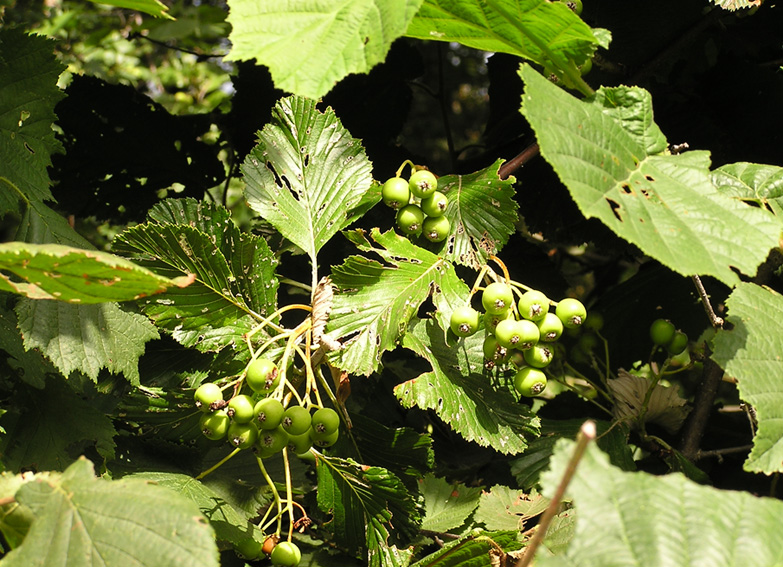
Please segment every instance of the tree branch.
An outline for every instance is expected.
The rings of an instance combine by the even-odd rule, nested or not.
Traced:
[[[523,165],[529,161],[539,153],[539,146],[536,141],[528,146],[521,152],[518,155],[501,165],[498,174],[501,179],[507,179],[509,176]]]

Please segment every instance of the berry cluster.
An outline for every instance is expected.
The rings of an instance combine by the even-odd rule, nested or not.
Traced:
[[[676,329],[675,325],[668,320],[660,318],[652,322],[649,331],[651,340],[656,345],[665,348],[671,356],[675,356],[681,354],[687,347],[689,340],[687,334],[681,331]]]
[[[413,173],[407,181],[398,175],[386,181],[382,188],[382,198],[384,203],[396,211],[396,224],[403,233],[408,236],[421,234],[428,240],[432,242],[441,242],[447,237],[450,231],[450,223],[445,214],[449,199],[442,193],[437,191],[438,181],[434,174],[425,169],[419,169]]]
[[[195,392],[195,404],[203,413],[200,419],[200,430],[208,439],[217,440],[227,438],[231,445],[239,449],[253,448],[261,458],[267,458],[281,451],[286,447],[297,454],[305,454],[312,446],[329,447],[337,441],[339,430],[339,416],[335,410],[325,407],[316,409],[312,414],[307,407],[295,404],[284,407],[283,403],[275,394],[279,389],[280,378],[277,366],[273,361],[266,358],[257,358],[248,365],[244,382],[251,392],[247,394],[238,393],[225,402],[222,390],[217,384],[209,382],[200,385]]]
[[[586,308],[579,300],[566,298],[557,303],[554,312],[550,311],[551,300],[541,291],[531,289],[522,293],[507,283],[496,281],[484,287],[481,299],[484,310],[483,325],[486,332],[483,348],[486,365],[490,368],[508,362],[513,351],[520,351],[522,361],[514,379],[515,388],[521,396],[531,397],[540,394],[546,387],[547,379],[543,369],[552,362],[554,355],[554,344],[566,328],[579,328],[587,318]],[[450,321],[450,329],[456,336],[463,337],[472,335],[480,329],[482,317],[470,304],[454,309]],[[519,299],[515,301],[514,293],[519,294]]]

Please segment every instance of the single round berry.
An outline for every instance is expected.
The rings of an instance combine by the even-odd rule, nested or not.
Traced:
[[[299,563],[301,559],[301,552],[298,547],[294,543],[287,541],[282,541],[277,544],[272,551],[270,558],[273,565],[284,567],[296,567]]]
[[[296,405],[287,408],[283,416],[282,425],[283,429],[290,435],[299,435],[305,433],[311,427],[312,419],[308,410],[304,407]]]
[[[547,383],[546,375],[539,369],[528,366],[518,371],[514,378],[514,386],[518,393],[525,397],[533,397],[539,395],[545,390]]]
[[[396,210],[408,204],[410,199],[410,189],[407,181],[399,177],[394,177],[387,180],[382,187],[381,193],[384,204]]]
[[[247,369],[245,381],[251,389],[255,392],[266,394],[270,393],[279,384],[279,371],[277,365],[271,360],[264,358],[258,358],[250,363]]]
[[[313,440],[311,436],[310,429],[306,432],[299,435],[289,435],[288,445],[288,449],[298,455],[300,455],[308,452],[313,445]]]
[[[543,319],[539,320],[537,323],[540,335],[540,340],[546,342],[552,342],[557,340],[562,334],[565,327],[559,317],[554,313],[548,312]]]
[[[670,342],[666,346],[669,353],[673,355],[677,355],[681,353],[685,350],[687,346],[689,341],[687,336],[688,335],[681,331],[676,331]]]
[[[518,309],[521,317],[533,321],[538,321],[544,318],[549,311],[549,299],[545,294],[537,290],[528,290],[520,298],[518,302]]]
[[[425,215],[419,206],[415,204],[408,204],[399,209],[396,216],[396,223],[400,230],[407,235],[415,234],[421,230]]]
[[[423,212],[429,217],[439,217],[444,214],[448,205],[448,198],[442,193],[436,190],[435,192],[421,201],[420,206]]]
[[[494,362],[497,364],[504,362],[508,359],[509,351],[506,347],[501,346],[497,339],[494,335],[486,335],[483,345],[483,352],[485,360]]]
[[[673,323],[665,319],[659,318],[652,322],[649,331],[649,335],[654,345],[664,346],[671,342],[675,334],[676,329]]]
[[[311,426],[314,432],[327,435],[337,430],[338,430],[340,422],[339,414],[332,408],[321,408],[312,413]]]
[[[507,310],[513,303],[513,293],[511,289],[507,284],[500,282],[493,282],[486,286],[482,295],[482,304],[487,313],[492,314],[500,314]]]
[[[422,232],[426,239],[432,242],[441,242],[447,238],[451,230],[450,222],[447,217],[443,216],[437,217],[428,217],[423,221],[422,228]]]
[[[418,170],[412,174],[409,180],[409,187],[412,194],[417,197],[424,199],[434,194],[438,186],[438,181],[434,174],[427,170]]]
[[[242,557],[249,560],[252,560],[260,558],[262,554],[263,544],[262,542],[257,541],[251,537],[242,540],[234,544],[235,551]]]
[[[458,307],[452,312],[450,319],[450,328],[454,334],[461,337],[465,337],[473,335],[479,329],[479,313],[469,305]]]
[[[525,362],[532,367],[537,368],[543,368],[549,365],[553,359],[554,353],[551,346],[538,344],[527,350],[523,354]]]
[[[279,400],[272,398],[264,398],[256,403],[254,407],[255,420],[254,421],[258,428],[264,430],[273,430],[280,426],[285,412],[285,409]]]
[[[510,309],[507,309],[502,312],[498,314],[489,314],[485,315],[484,320],[484,325],[486,329],[489,333],[494,334],[498,324],[502,321],[506,319],[513,318],[513,315]]]
[[[199,421],[199,426],[202,433],[206,437],[211,440],[219,440],[224,438],[227,434],[231,420],[230,420],[225,409],[221,409],[213,412],[202,415]]]
[[[339,437],[339,430],[336,430],[328,434],[319,434],[311,429],[310,432],[310,436],[312,439],[313,445],[320,448],[325,448],[330,447],[336,443]]]
[[[289,434],[281,427],[269,430],[260,430],[257,438],[256,445],[258,449],[259,455],[262,459],[267,458],[279,452],[289,444]]]
[[[243,394],[240,394],[229,399],[227,412],[229,416],[234,422],[241,423],[248,423],[255,417],[254,406],[255,408],[255,403],[251,397]]]
[[[270,555],[275,547],[279,541],[279,536],[272,534],[265,539],[262,548],[262,552],[267,555]]]
[[[516,348],[521,339],[520,335],[523,331],[519,325],[520,322],[512,318],[501,320],[496,326],[494,335],[499,345],[507,349],[511,349]]]
[[[517,321],[518,330],[520,338],[515,348],[519,350],[528,350],[538,343],[540,339],[540,332],[536,323],[525,319]]]
[[[228,440],[231,445],[240,449],[246,449],[252,447],[258,438],[259,433],[258,429],[254,423],[242,423],[232,422],[229,427],[227,433]]]
[[[220,388],[216,383],[208,382],[200,385],[196,390],[194,394],[194,399],[196,407],[203,412],[207,412],[211,411],[210,406],[215,402],[223,400],[222,390]]]
[[[585,307],[579,300],[572,298],[565,298],[558,303],[555,311],[557,315],[561,320],[566,328],[578,328],[583,324],[587,317],[587,313]]]

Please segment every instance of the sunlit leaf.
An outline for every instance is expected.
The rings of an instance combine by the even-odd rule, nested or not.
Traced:
[[[746,202],[754,203],[760,206],[768,206],[778,217],[783,217],[783,168],[771,165],[741,162],[723,165],[712,172],[712,181],[719,190],[727,195]]]
[[[521,545],[518,539],[518,532],[486,532],[476,529],[468,535],[463,537],[456,541],[447,543],[440,549],[412,565],[412,567],[486,567],[492,565],[514,564],[512,559],[510,563],[505,563],[507,552],[519,549]]]
[[[521,490],[498,485],[492,487],[490,491],[482,494],[475,516],[476,521],[482,523],[489,530],[513,530],[524,531],[527,521],[543,512],[549,503],[550,500],[535,492],[528,494]]]
[[[783,337],[779,331],[783,310],[783,297],[775,291],[749,283],[742,283],[737,286],[727,300],[728,312],[727,320],[734,327],[718,331],[714,339],[714,350],[712,357],[727,373],[737,379],[741,398],[755,409],[758,426],[752,449],[744,465],[745,470],[769,474],[783,471],[783,380],[783,361],[780,354],[783,350]]]
[[[460,483],[451,483],[443,479],[430,474],[423,479],[420,484],[420,490],[425,500],[426,514],[422,523],[421,529],[444,533],[464,525],[479,503],[479,498],[482,492],[480,487],[466,486]]]
[[[295,94],[317,99],[328,93],[338,81],[352,73],[365,73],[384,60],[393,41],[402,35],[421,4],[422,0],[304,0],[229,0],[229,21],[233,27],[229,38],[233,46],[228,59],[237,60],[257,59],[258,63],[267,66],[277,87]]]

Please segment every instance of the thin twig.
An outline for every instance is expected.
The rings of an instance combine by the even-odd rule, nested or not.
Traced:
[[[693,461],[699,453],[699,445],[704,434],[717,392],[718,387],[722,379],[723,371],[709,356],[709,347],[705,347],[706,354],[703,366],[702,380],[695,395],[693,407],[684,425],[680,450],[686,458]]]
[[[698,451],[695,460],[699,460],[711,457],[722,457],[723,455],[748,452],[752,448],[752,444],[748,444],[746,445],[706,451]]]
[[[718,329],[723,327],[724,321],[721,317],[717,316],[712,306],[708,295],[702,281],[698,275],[692,276],[692,280],[696,288],[708,318],[713,328]]]
[[[454,142],[449,119],[448,106],[446,96],[444,69],[444,61],[443,52],[445,48],[442,43],[438,43],[438,99],[444,127],[449,154],[450,166],[452,170],[455,168],[455,151]]]
[[[506,162],[499,168],[498,175],[501,179],[507,179],[511,174],[533,158],[539,153],[539,144],[535,142],[526,147],[523,151],[513,158]]]
[[[554,495],[547,508],[542,515],[537,528],[523,554],[516,563],[516,567],[527,567],[532,561],[536,551],[543,540],[550,524],[557,512],[566,490],[576,471],[577,466],[583,456],[589,442],[596,438],[596,425],[594,421],[588,420],[582,425],[573,454]]]

